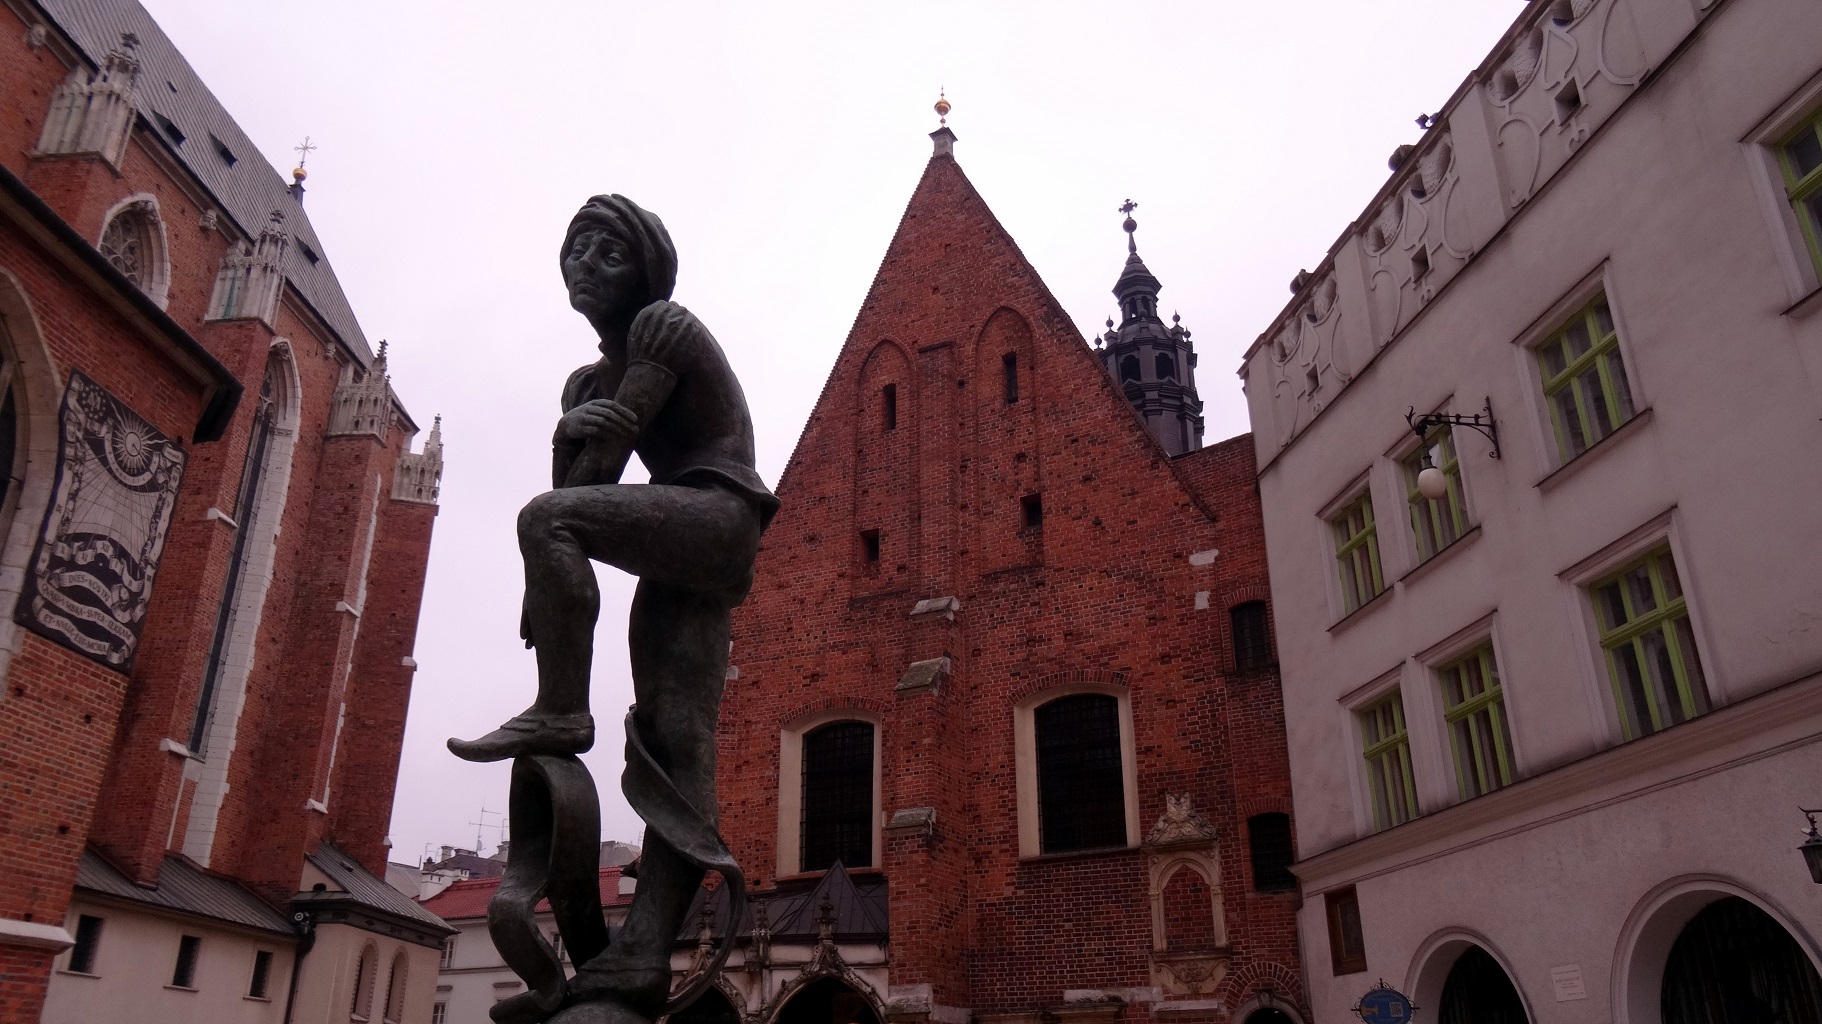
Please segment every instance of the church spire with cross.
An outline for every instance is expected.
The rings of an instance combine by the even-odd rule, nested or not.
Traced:
[[[1125,216],[1121,226],[1127,234],[1129,256],[1112,292],[1120,305],[1121,319],[1117,328],[1109,317],[1107,333],[1096,339],[1096,351],[1107,371],[1169,455],[1181,455],[1201,448],[1203,431],[1202,405],[1194,381],[1195,356],[1189,331],[1174,314],[1171,327],[1166,327],[1158,313],[1158,298],[1162,285],[1141,260],[1136,247],[1137,222],[1133,215],[1139,205],[1128,198],[1118,211]]]

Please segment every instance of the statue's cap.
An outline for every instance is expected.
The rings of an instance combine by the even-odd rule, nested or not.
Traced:
[[[607,229],[634,249],[636,258],[644,269],[649,301],[669,299],[674,289],[677,269],[677,258],[674,245],[660,218],[620,195],[593,195],[573,217],[566,234],[562,251],[566,255],[579,231],[591,227]]]

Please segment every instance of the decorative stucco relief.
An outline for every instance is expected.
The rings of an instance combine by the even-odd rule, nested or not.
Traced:
[[[1344,326],[1337,284],[1331,269],[1302,287],[1303,300],[1294,315],[1285,320],[1269,344],[1271,368],[1271,395],[1281,443],[1286,444],[1353,378],[1344,350],[1351,325]]]
[[[1453,141],[1447,130],[1434,129],[1414,158],[1415,166],[1396,183],[1360,238],[1367,282],[1368,301],[1376,347],[1388,343],[1472,256],[1474,234],[1455,162]]]
[[[1484,86],[1494,116],[1495,136],[1506,201],[1514,208],[1529,200],[1619,106],[1649,68],[1630,10],[1630,0],[1554,0],[1515,43]]]
[[[1172,996],[1199,997],[1214,993],[1226,976],[1231,955],[1226,929],[1220,882],[1218,831],[1193,808],[1190,794],[1166,794],[1166,810],[1148,833],[1145,842],[1153,936],[1150,959],[1153,984]],[[1195,880],[1185,891],[1205,890],[1209,902],[1205,908],[1169,897],[1178,876]],[[1173,917],[1180,927],[1173,930]]]

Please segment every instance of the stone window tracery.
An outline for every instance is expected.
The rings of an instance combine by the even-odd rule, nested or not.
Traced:
[[[145,295],[160,306],[164,306],[169,279],[162,224],[159,219],[155,200],[148,196],[137,196],[123,202],[108,216],[96,247],[102,256]]]

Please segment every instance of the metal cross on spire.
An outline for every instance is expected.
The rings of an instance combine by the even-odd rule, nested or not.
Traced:
[[[1136,209],[1138,204],[1128,198],[1118,210],[1126,216],[1122,226],[1129,236],[1129,253],[1136,253],[1136,239],[1135,235],[1137,224],[1131,214]]]
[[[301,183],[308,177],[305,166],[309,152],[315,151],[318,147],[312,144],[309,135],[305,139],[300,145],[293,147],[301,155],[298,164],[292,172],[295,186],[301,187]]]

